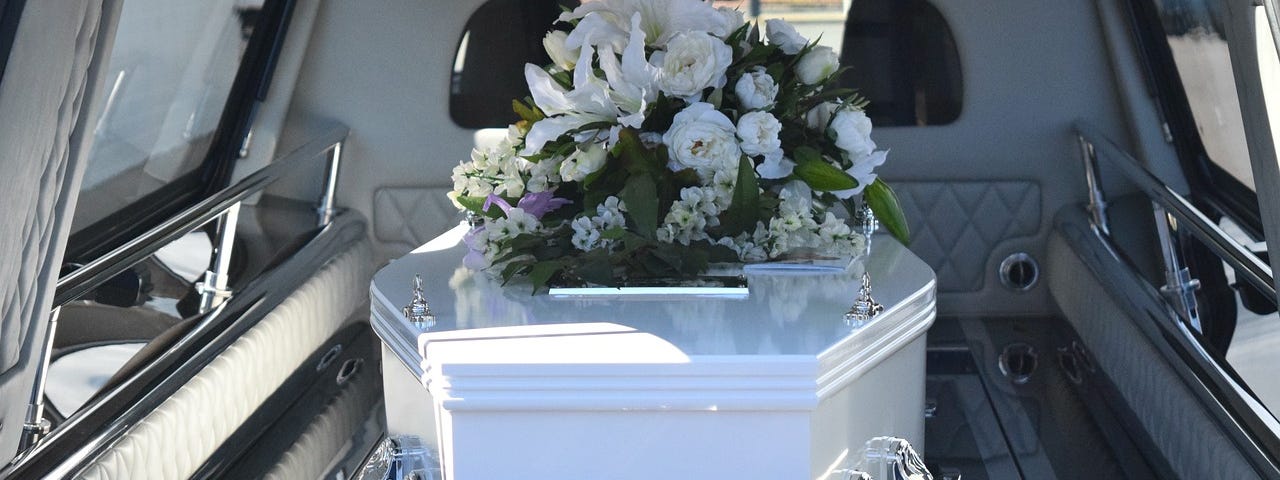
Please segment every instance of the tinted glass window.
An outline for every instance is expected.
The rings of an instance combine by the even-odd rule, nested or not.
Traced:
[[[512,111],[511,100],[528,96],[528,90],[523,74],[524,64],[544,65],[551,62],[543,47],[542,40],[562,11],[560,6],[575,7],[579,2],[563,1],[490,0],[481,6],[469,19],[455,59],[450,92],[450,114],[455,123],[466,128],[504,127],[518,119]]]
[[[961,111],[963,88],[959,57],[949,26],[938,10],[925,0],[855,0],[851,2],[836,0],[760,0],[756,2],[716,2],[731,6],[741,5],[749,20],[786,19],[803,36],[833,49],[841,55],[841,65],[849,68],[841,78],[841,85],[856,89],[871,102],[866,111],[877,126],[918,126],[947,124],[957,119]]]
[[[842,78],[842,83],[859,90],[870,102],[866,112],[877,125],[896,126],[919,126],[949,124],[959,117],[962,105],[963,86],[957,49],[949,27],[938,10],[924,0],[857,0],[850,8],[844,30],[842,64],[851,67]]]
[[[73,222],[72,233],[78,232],[148,195],[196,171],[204,161],[219,122],[262,0],[126,0],[122,7],[116,35],[110,55],[98,123]]]
[[[1204,0],[1157,0],[1155,4],[1174,64],[1204,150],[1208,160],[1251,190],[1255,188],[1248,154],[1238,96],[1236,91],[1230,51],[1224,21],[1226,15],[1224,2]]]

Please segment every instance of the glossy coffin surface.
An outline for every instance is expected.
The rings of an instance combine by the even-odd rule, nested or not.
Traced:
[[[462,225],[382,269],[372,282],[373,324],[383,343],[389,430],[394,434],[417,434],[438,450],[446,479],[496,478],[516,472],[526,478],[840,478],[832,472],[850,466],[868,438],[895,434],[923,447],[924,334],[935,316],[934,274],[924,263],[887,236],[873,240],[873,253],[839,274],[748,274],[749,296],[703,296],[563,298],[530,294],[531,286],[514,282],[505,287],[487,274],[463,269]],[[871,274],[874,298],[886,307],[883,313],[859,328],[848,326],[842,317],[854,302],[863,271]],[[410,301],[413,275],[422,274],[424,293],[438,322],[427,333],[409,323],[399,310]]]

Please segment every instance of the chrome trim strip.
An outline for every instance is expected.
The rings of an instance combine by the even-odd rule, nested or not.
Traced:
[[[1069,208],[1056,215],[1055,226],[1099,283],[1129,315],[1128,319],[1138,327],[1218,423],[1240,452],[1264,478],[1280,478],[1280,426],[1275,417],[1246,390],[1201,346],[1196,334],[1180,322],[1166,321],[1177,314],[1169,302],[1140,274],[1134,265],[1106,235],[1093,225],[1089,214],[1083,209]]]
[[[280,178],[302,169],[304,165],[346,138],[350,130],[345,125],[330,124],[306,143],[231,187],[226,188],[169,219],[142,235],[59,279],[54,302],[55,307],[64,305],[147,257],[165,245],[221,215],[235,204],[256,193]]]
[[[1120,148],[1091,125],[1082,121],[1076,121],[1074,126],[1080,137],[1100,153],[1099,158],[1107,159],[1138,187],[1154,202],[1162,207],[1177,220],[1179,226],[1195,236],[1236,270],[1238,276],[1244,279],[1274,300],[1277,294],[1272,269],[1251,252],[1234,240],[1196,208],[1184,197],[1166,186],[1135,159]]]

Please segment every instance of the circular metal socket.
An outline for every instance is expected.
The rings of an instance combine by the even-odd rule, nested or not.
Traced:
[[[1007,345],[999,356],[998,363],[1001,373],[1016,385],[1022,385],[1027,383],[1038,366],[1038,355],[1033,346],[1026,343],[1019,342]]]
[[[999,277],[1001,282],[1005,287],[1015,291],[1023,292],[1032,289],[1039,281],[1039,264],[1030,254],[1019,252],[1010,255],[1001,262],[999,269]]]

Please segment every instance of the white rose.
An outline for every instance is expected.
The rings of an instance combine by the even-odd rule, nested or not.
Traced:
[[[745,24],[744,13],[737,9],[725,6],[716,7],[717,12],[723,19],[725,25],[724,34],[720,36],[722,39],[726,38]]]
[[[835,135],[835,142],[836,146],[847,153],[849,159],[856,161],[872,153],[877,146],[870,137],[872,129],[872,123],[863,111],[845,108],[838,111],[829,126]]]
[[[579,49],[570,49],[566,46],[565,42],[568,36],[566,32],[558,30],[553,30],[546,35],[543,40],[543,46],[553,63],[559,68],[565,71],[571,70],[575,67],[579,53]]]
[[[794,27],[784,20],[778,19],[771,19],[766,21],[766,35],[771,45],[776,45],[785,53],[789,55],[794,55],[798,53],[808,44],[808,40],[799,34]]]
[[[736,128],[730,119],[714,108],[711,104],[699,102],[691,105],[675,115],[671,126],[663,136],[663,143],[667,146],[670,158],[668,167],[674,171],[690,168],[698,172],[701,177],[711,178],[716,171],[728,168],[735,168],[741,155],[736,136]]]
[[[561,179],[566,182],[583,180],[587,176],[603,167],[606,161],[606,151],[603,146],[597,143],[586,144],[585,149],[576,151],[561,163],[559,171]]]
[[[832,75],[839,67],[839,58],[832,48],[825,46],[816,46],[804,55],[796,65],[796,72],[799,79],[805,84],[812,85],[819,83]]]
[[[767,74],[764,68],[757,66],[744,74],[735,85],[734,91],[743,107],[750,110],[763,109],[772,105],[778,92],[778,87],[771,76]]]
[[[821,131],[826,129],[830,122],[833,114],[840,108],[840,104],[829,102],[825,102],[814,107],[807,112],[805,117],[808,128]]]
[[[749,155],[766,155],[777,151],[782,147],[779,137],[782,125],[770,112],[754,111],[741,116],[737,125],[737,134],[741,140],[740,147],[743,152]]]
[[[695,97],[708,87],[722,87],[726,82],[726,69],[732,61],[732,49],[721,40],[705,32],[692,32],[678,35],[668,43],[666,51],[655,53],[652,57],[659,68],[658,81],[660,89],[670,95],[680,97]]]

